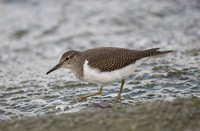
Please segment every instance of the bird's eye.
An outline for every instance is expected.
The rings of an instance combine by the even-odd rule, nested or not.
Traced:
[[[66,57],[65,59],[66,61],[69,60],[69,57]]]

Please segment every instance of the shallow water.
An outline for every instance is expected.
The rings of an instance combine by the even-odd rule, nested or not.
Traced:
[[[122,94],[122,102],[117,103],[116,105],[140,102],[165,100],[170,101],[176,98],[194,96],[200,97],[200,45],[199,41],[200,35],[200,9],[198,1],[185,0],[169,1],[152,0],[148,1],[143,0],[137,1],[127,1],[125,2],[121,0],[101,1],[85,0],[87,1],[68,1],[62,0],[54,1],[46,0],[42,1],[37,0],[21,1],[9,1],[1,1],[0,4],[0,104],[0,120],[14,119],[32,116],[63,113],[69,108],[79,103],[71,104],[64,99],[68,98],[72,98],[84,95],[98,91],[98,86],[80,81],[68,70],[64,69],[60,69],[49,75],[44,74],[58,62],[62,53],[71,49],[82,50],[96,47],[107,46],[113,46],[137,49],[145,49],[155,47],[159,47],[163,50],[174,50],[174,52],[169,54],[157,57],[151,58],[138,68],[133,76],[128,78]],[[115,97],[119,91],[120,83],[115,83],[102,89],[104,94],[87,99],[86,103],[99,102],[109,100]]]

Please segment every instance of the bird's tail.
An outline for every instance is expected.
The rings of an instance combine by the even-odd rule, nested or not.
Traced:
[[[138,52],[134,54],[136,55],[134,55],[137,61],[138,58],[139,59],[146,57],[148,57],[160,55],[172,52],[172,50],[163,51],[159,51],[158,52],[159,48],[151,48],[153,49],[143,50],[139,50],[135,52]]]
[[[174,51],[171,50],[163,51],[159,51],[158,52],[159,48],[153,48],[151,49],[145,50],[146,57],[151,56],[161,55],[164,54],[169,53]]]

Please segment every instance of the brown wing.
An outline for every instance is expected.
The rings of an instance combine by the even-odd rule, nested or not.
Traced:
[[[108,47],[104,47],[102,48],[98,48],[87,50],[84,53],[85,57],[88,61],[90,63],[88,63],[91,67],[99,69],[102,72],[109,72],[114,70],[119,69],[126,66],[136,62],[136,60],[146,57],[151,56],[157,55],[165,53],[169,53],[168,52],[164,52],[156,51],[160,48],[155,48],[147,50],[132,50],[121,48]]]

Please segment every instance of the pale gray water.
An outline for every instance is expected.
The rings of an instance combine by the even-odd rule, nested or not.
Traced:
[[[96,47],[107,46],[113,46],[137,49],[145,49],[155,47],[159,47],[163,50],[175,50],[174,53],[150,59],[141,66],[138,69],[133,77],[128,78],[122,94],[122,104],[150,101],[163,100],[173,100],[176,98],[194,96],[200,97],[200,56],[200,2],[197,0],[170,0],[166,1],[156,0],[141,0],[125,1],[121,0],[99,1],[89,0],[81,1],[75,0],[71,1],[61,0],[53,1],[55,0],[27,0],[5,1],[0,1],[0,120],[22,118],[32,116],[51,114],[58,114],[64,112],[69,108],[78,104],[71,104],[64,99],[69,98],[73,98],[98,91],[98,86],[82,82],[75,78],[69,70],[61,69],[47,76],[45,73],[58,62],[62,53],[68,50],[73,49],[82,50]],[[120,83],[116,83],[112,85],[104,87],[102,95],[89,98],[86,103],[99,102],[109,100],[115,97],[119,90]],[[120,105],[120,102],[116,104]]]

